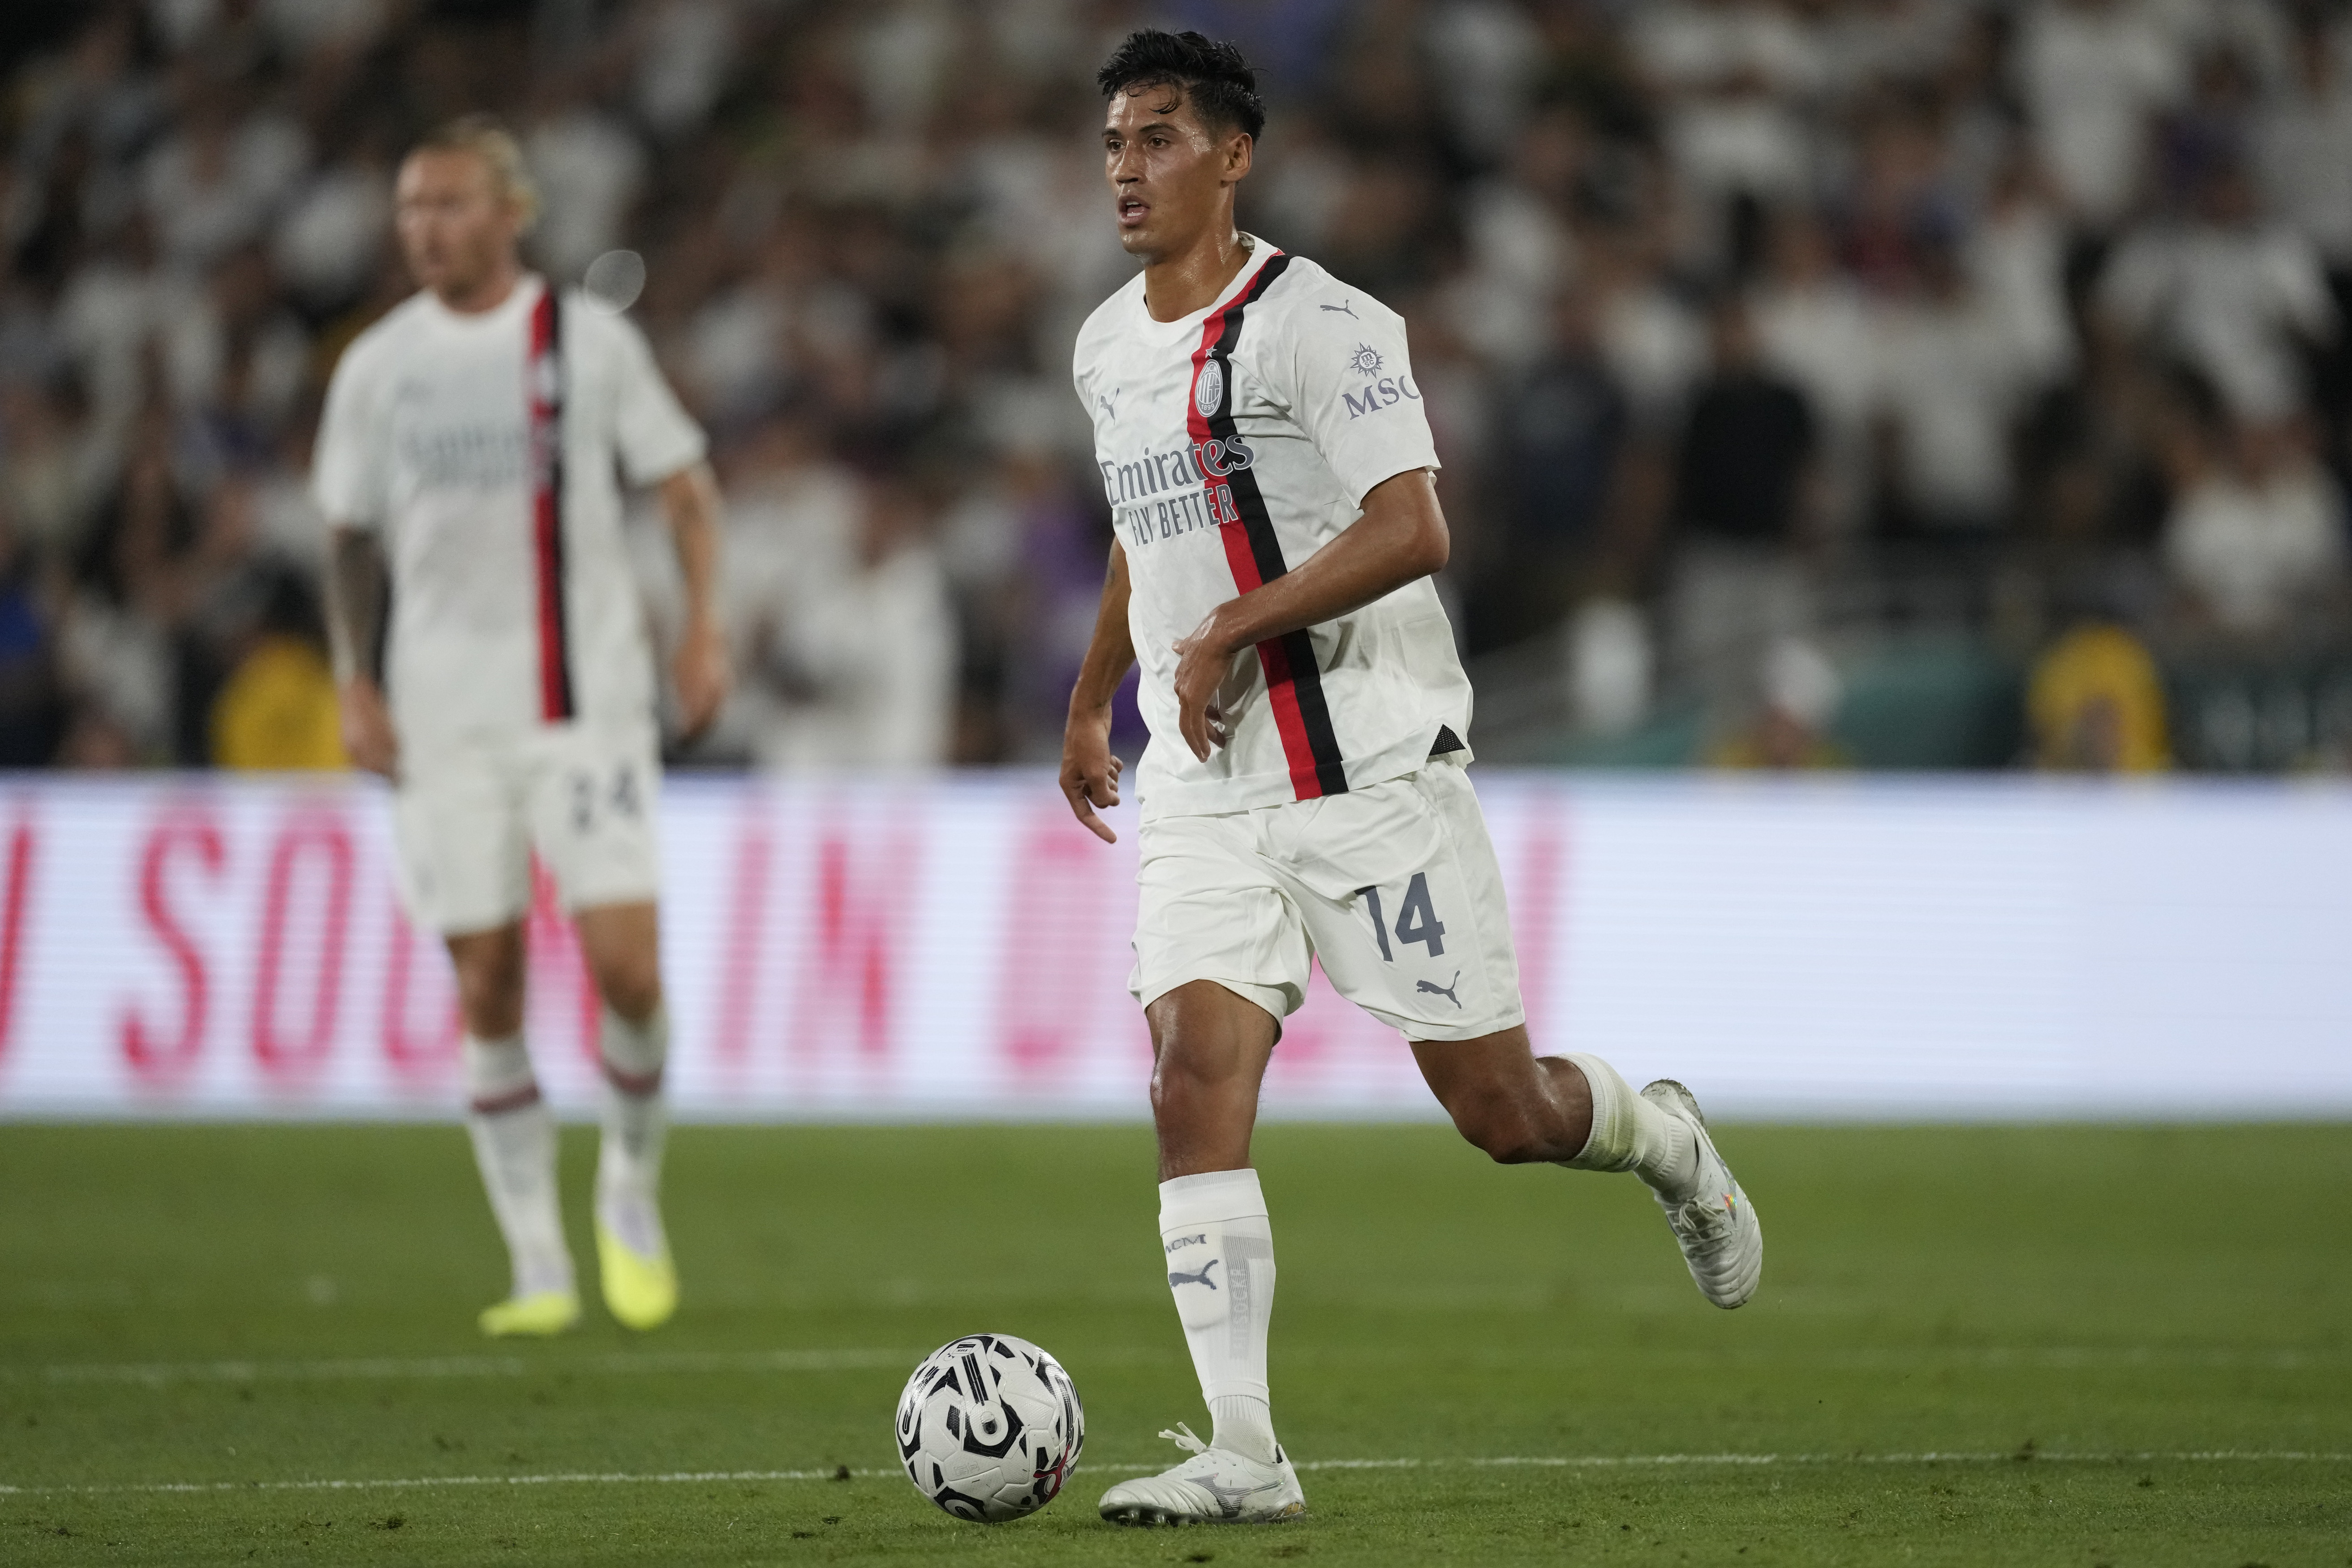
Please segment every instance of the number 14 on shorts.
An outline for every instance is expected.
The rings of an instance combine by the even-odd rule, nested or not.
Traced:
[[[1436,916],[1425,873],[1415,872],[1405,889],[1392,932],[1398,944],[1423,943],[1430,957],[1443,956],[1444,950],[1443,940],[1446,928]],[[1383,963],[1395,962],[1381,889],[1374,885],[1357,889],[1357,895],[1365,901]]]

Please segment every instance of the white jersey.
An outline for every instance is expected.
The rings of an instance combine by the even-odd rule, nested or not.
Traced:
[[[1076,339],[1074,381],[1094,421],[1097,461],[1131,577],[1130,629],[1141,672],[1140,709],[1153,736],[1137,776],[1143,816],[1219,814],[1339,794],[1415,772],[1446,734],[1447,749],[1465,748],[1472,698],[1435,586],[1424,577],[1342,617],[1266,642],[1239,659],[1219,700],[1230,739],[1202,763],[1179,735],[1173,647],[1221,604],[1293,569],[1353,522],[1370,489],[1398,473],[1439,466],[1398,315],[1307,261],[1253,238],[1249,262],[1213,305],[1169,323],[1149,315],[1140,276],[1094,311]]]
[[[634,485],[656,483],[702,459],[705,438],[662,379],[644,338],[629,321],[526,277],[501,305],[479,315],[453,312],[427,291],[414,296],[358,338],[340,360],[330,388],[312,471],[317,500],[331,523],[382,531],[394,583],[386,677],[394,719],[404,750],[423,752],[577,719],[596,725],[648,726],[654,707],[653,668],[640,599],[624,542],[616,468]]]

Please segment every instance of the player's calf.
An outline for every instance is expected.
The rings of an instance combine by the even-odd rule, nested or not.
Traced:
[[[659,1183],[667,1127],[667,1108],[662,1090],[668,1037],[667,1015],[656,1000],[648,1015],[635,1023],[609,1005],[604,1010],[600,1048],[607,1085],[594,1205],[601,1283],[607,1310],[626,1327],[644,1330],[660,1326],[675,1313],[678,1286],[659,1208]]]
[[[481,1041],[505,1040],[519,1035],[522,1026],[525,993],[525,952],[522,930],[518,922],[482,931],[467,932],[446,938],[457,986],[460,1014],[467,1030]]]
[[[1579,1140],[1560,1135],[1549,1107],[1530,1107],[1522,1097],[1500,1090],[1488,1090],[1471,1095],[1445,1106],[1457,1131],[1464,1139],[1497,1163],[1511,1164],[1558,1161],[1563,1149],[1580,1146]]]
[[[1581,1074],[1564,1058],[1533,1057],[1524,1027],[1471,1040],[1416,1042],[1412,1047],[1426,1080],[1465,1139],[1501,1164],[1570,1161],[1587,1145],[1591,1103]]]
[[[521,1037],[486,1040],[468,1034],[462,1044],[469,1097],[468,1132],[489,1199],[511,1259],[510,1296],[481,1315],[483,1331],[496,1335],[553,1333],[570,1327],[579,1317],[572,1264],[562,1233],[557,1183],[555,1124],[542,1100]]]

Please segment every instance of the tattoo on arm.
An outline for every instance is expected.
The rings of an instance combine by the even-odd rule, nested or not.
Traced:
[[[326,595],[331,647],[336,678],[342,681],[362,674],[381,684],[391,595],[390,569],[379,536],[373,531],[340,527],[332,533],[326,578]]]

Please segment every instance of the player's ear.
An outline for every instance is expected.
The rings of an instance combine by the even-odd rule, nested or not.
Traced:
[[[1223,150],[1224,162],[1223,178],[1227,183],[1238,182],[1251,172],[1254,162],[1254,138],[1244,132],[1236,131],[1226,142]]]

